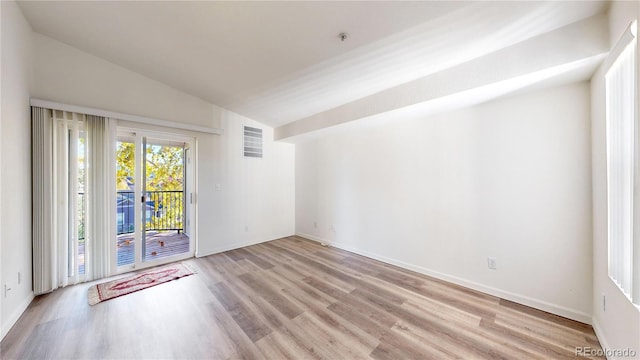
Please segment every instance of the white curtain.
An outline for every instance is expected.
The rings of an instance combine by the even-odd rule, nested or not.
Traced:
[[[114,121],[99,117],[33,107],[33,198],[34,290],[37,295],[52,291],[58,287],[109,276],[111,258],[110,245],[113,201],[111,192],[115,187],[115,168],[111,165],[115,141],[115,130]]]
[[[111,260],[111,253],[110,249],[113,219],[112,202],[116,195],[111,195],[115,188],[115,169],[113,165],[112,156],[115,152],[114,144],[115,134],[115,128],[112,121],[106,118],[88,115],[86,119],[86,125],[88,156],[87,161],[87,194],[91,194],[87,198],[87,218],[92,220],[87,222],[86,233],[86,276],[88,280],[98,279],[109,275]]]
[[[634,207],[634,164],[637,156],[635,147],[636,115],[635,103],[636,95],[635,69],[636,65],[636,46],[635,41],[626,46],[606,74],[607,148],[608,217],[609,257],[609,275],[635,304],[640,304],[640,263],[635,265],[636,269],[634,274],[634,254],[633,233],[639,231],[633,227]]]
[[[32,107],[32,204],[33,208],[32,213],[33,231],[32,235],[33,247],[33,270],[34,292],[38,294],[49,292],[57,287],[56,272],[51,270],[56,268],[56,255],[53,210],[54,205],[53,148],[53,121],[51,117],[51,111],[42,108]]]

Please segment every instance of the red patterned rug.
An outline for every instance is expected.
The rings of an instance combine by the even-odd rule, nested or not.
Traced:
[[[94,305],[104,301],[135,292],[147,288],[194,274],[195,273],[181,263],[177,263],[169,266],[150,270],[146,272],[138,274],[125,278],[111,281],[95,285],[89,288],[88,293],[89,304]]]

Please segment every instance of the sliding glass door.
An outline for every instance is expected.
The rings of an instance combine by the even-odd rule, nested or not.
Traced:
[[[143,138],[145,165],[142,170],[144,179],[143,188],[143,194],[144,200],[142,212],[142,221],[144,225],[142,229],[144,261],[150,261],[187,253],[189,249],[189,238],[185,233],[184,223],[185,215],[185,168],[184,163],[185,143],[157,139]]]
[[[130,136],[124,137],[120,136],[117,141],[116,150],[116,229],[117,265],[120,266],[134,265],[136,256],[136,211],[137,207],[136,196],[137,191],[136,171],[136,138]]]
[[[119,272],[134,268],[150,266],[172,261],[193,255],[193,241],[189,228],[194,223],[189,217],[192,213],[190,197],[187,193],[191,179],[186,176],[193,173],[188,160],[190,145],[188,140],[169,135],[153,136],[137,133],[120,133],[116,151],[117,173],[116,185],[117,189],[116,221],[117,235],[115,243],[117,255],[117,267]]]

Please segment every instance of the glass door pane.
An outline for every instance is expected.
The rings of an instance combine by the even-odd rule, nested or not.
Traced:
[[[143,208],[143,247],[144,261],[151,261],[177,255],[188,253],[190,245],[189,238],[185,233],[184,223],[185,213],[185,180],[184,143],[155,139],[143,139],[145,159],[143,171],[145,181],[143,190],[145,197]]]
[[[136,203],[135,190],[135,171],[136,165],[135,160],[135,140],[118,139],[116,150],[116,163],[117,167],[116,176],[116,202],[117,266],[132,265],[135,263],[135,242],[136,214],[135,207]]]
[[[78,129],[77,125],[68,131],[69,141],[69,171],[70,175],[69,184],[70,205],[69,207],[70,213],[74,215],[69,217],[69,228],[71,232],[75,232],[75,236],[69,236],[69,265],[68,272],[69,276],[79,275],[85,275],[85,230],[86,214],[85,177],[86,171],[85,160],[86,152],[84,131]]]

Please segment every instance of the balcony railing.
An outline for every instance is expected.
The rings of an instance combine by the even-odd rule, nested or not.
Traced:
[[[147,191],[145,197],[145,201],[143,205],[145,216],[145,230],[172,230],[180,232],[183,230],[184,198],[183,191]],[[116,200],[117,232],[118,235],[123,234],[133,233],[135,228],[135,193],[132,191],[118,191]],[[78,218],[79,222],[78,231],[78,236],[80,240],[84,239],[85,209],[85,193],[78,193]]]

